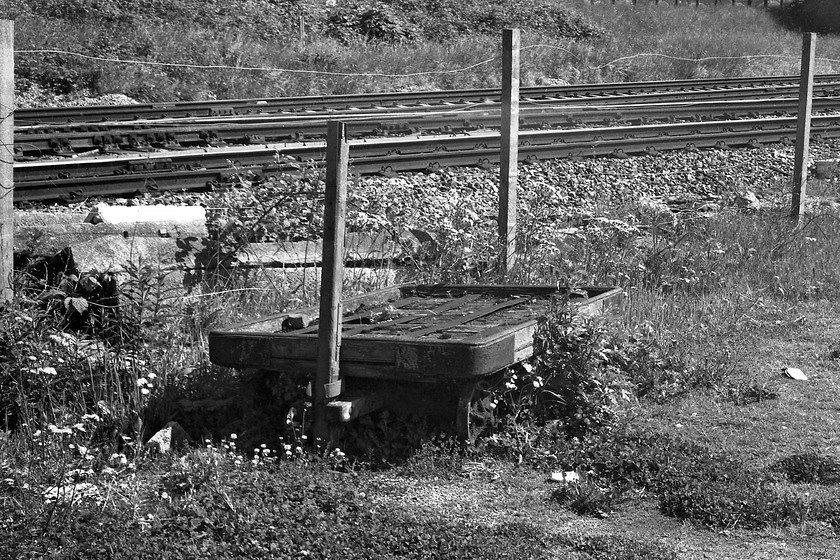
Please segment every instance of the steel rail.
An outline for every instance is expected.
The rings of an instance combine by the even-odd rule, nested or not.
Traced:
[[[15,112],[16,124],[91,122],[181,117],[182,118],[243,115],[282,112],[349,110],[356,108],[395,108],[407,106],[469,104],[500,101],[501,93],[498,88],[487,89],[409,92],[392,92],[328,96],[313,96],[161,103],[143,103],[127,105],[103,105],[78,107],[22,108]],[[525,87],[521,89],[522,100],[587,98],[607,101],[633,95],[661,93],[667,91],[674,95],[696,91],[705,91],[711,95],[732,95],[736,91],[746,89],[762,89],[769,93],[797,87],[799,76],[767,76],[747,78],[673,80],[653,82],[638,82]],[[815,91],[836,90],[839,86],[840,74],[826,74],[815,77]]]
[[[244,145],[322,139],[326,131],[326,117],[285,115],[277,116],[244,117],[234,122],[219,121],[215,118],[190,120],[186,125],[176,119],[163,123],[148,121],[138,124],[115,123],[111,126],[24,127],[15,134],[15,155],[18,160],[56,155],[69,156],[90,153],[117,153],[121,151],[148,151],[154,149],[176,149],[234,144]],[[705,119],[725,120],[763,115],[792,115],[798,110],[798,98],[786,97],[766,99],[706,100],[649,104],[633,102],[624,104],[580,107],[567,104],[538,104],[522,108],[520,112],[520,129],[525,130],[565,128],[622,123],[634,124]],[[355,112],[339,117],[348,123],[348,137],[353,138],[418,134],[443,134],[485,129],[498,129],[500,125],[500,107],[495,105],[458,111],[401,112],[396,114],[392,111]],[[814,112],[840,111],[840,97],[816,97],[813,102]]]
[[[325,156],[325,143],[319,142],[297,143],[151,154],[141,157],[80,158],[55,162],[15,163],[15,202],[39,200],[203,188],[218,183],[229,183],[243,177],[251,179],[294,172],[307,162],[318,166]],[[793,143],[796,132],[796,119],[791,117],[774,118],[561,130],[525,131],[520,135],[519,158],[525,162],[567,157],[623,156],[678,149],[692,150],[762,145],[768,143]],[[354,174],[388,174],[409,171],[430,171],[449,166],[488,166],[498,163],[500,138],[498,132],[483,131],[455,135],[410,138],[357,140],[350,141],[351,164]],[[812,135],[815,140],[840,138],[840,115],[815,116],[812,121]]]

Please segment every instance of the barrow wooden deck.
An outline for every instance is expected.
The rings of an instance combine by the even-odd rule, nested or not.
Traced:
[[[402,285],[346,299],[343,304],[340,368],[342,377],[351,377],[407,381],[432,382],[443,379],[468,379],[488,375],[531,356],[533,352],[533,336],[552,299],[567,298],[579,314],[596,314],[621,305],[623,292],[617,288],[589,287],[570,292],[542,286],[434,285]],[[210,358],[216,364],[240,368],[257,368],[282,371],[294,370],[315,373],[318,341],[317,308],[313,307],[280,314],[210,332]]]

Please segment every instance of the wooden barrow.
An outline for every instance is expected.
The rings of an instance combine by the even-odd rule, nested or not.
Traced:
[[[623,291],[609,287],[588,287],[570,292],[544,286],[450,285],[423,285],[408,284],[383,289],[343,300],[339,367],[341,376],[339,395],[327,404],[328,421],[340,424],[381,408],[427,414],[451,414],[454,407],[458,435],[471,444],[494,419],[490,398],[493,383],[507,368],[533,355],[535,331],[545,316],[551,298],[568,298],[576,313],[591,316],[620,309],[623,304]],[[247,322],[209,333],[210,359],[215,364],[239,368],[254,368],[279,372],[300,371],[312,376],[316,372],[318,349],[317,306]]]

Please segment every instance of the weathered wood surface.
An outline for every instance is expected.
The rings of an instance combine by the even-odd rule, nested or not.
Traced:
[[[530,356],[533,352],[533,336],[546,311],[550,298],[564,295],[555,287],[533,286],[409,286],[387,289],[344,301],[340,363],[342,376],[349,377],[433,382],[448,379],[474,378],[492,373]],[[313,372],[317,355],[317,325],[311,325],[299,331],[284,329],[284,321],[291,314],[283,314],[214,332],[210,336],[210,353],[212,362],[233,367],[256,367],[277,370]],[[622,292],[618,288],[585,288],[588,297],[572,295],[571,301],[579,314],[596,314],[622,304]],[[295,311],[304,314],[314,311],[310,309]]]
[[[13,177],[14,146],[13,129],[14,89],[14,62],[13,53],[14,21],[0,20],[0,303],[13,300],[12,284],[14,240]]]

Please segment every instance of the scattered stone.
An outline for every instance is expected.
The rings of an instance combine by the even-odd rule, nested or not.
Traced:
[[[143,447],[151,453],[158,453],[163,454],[168,453],[177,447],[189,445],[189,437],[185,430],[176,422],[173,421],[168,423],[145,443]]]
[[[761,203],[757,196],[754,192],[748,190],[736,194],[734,200],[736,207],[741,211],[747,213],[754,213],[761,210]]]
[[[100,492],[98,487],[91,483],[74,483],[61,486],[52,486],[47,488],[43,493],[44,500],[48,503],[71,504],[78,502],[84,499],[90,499],[95,500],[100,497]]]

